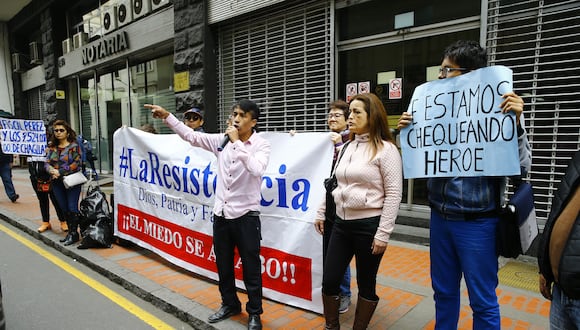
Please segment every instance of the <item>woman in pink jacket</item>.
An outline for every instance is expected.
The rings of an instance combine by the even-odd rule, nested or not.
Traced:
[[[376,293],[376,278],[381,259],[386,249],[390,235],[393,230],[402,194],[402,165],[401,158],[388,125],[387,113],[381,101],[373,94],[358,94],[351,100],[348,123],[351,134],[349,141],[342,147],[344,151],[335,165],[335,173],[338,185],[332,194],[336,204],[336,213],[333,231],[331,235],[324,267],[322,290],[326,329],[339,329],[339,297],[341,278],[354,255],[356,261],[357,284],[359,292],[353,329],[366,329],[375,310],[379,299]],[[318,210],[316,228],[319,232],[323,230],[325,205]]]

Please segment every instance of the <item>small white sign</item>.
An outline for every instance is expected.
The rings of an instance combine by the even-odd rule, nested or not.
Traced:
[[[358,87],[357,83],[348,83],[346,86],[346,101],[349,102],[352,98],[353,97],[358,94]]]
[[[389,84],[389,99],[401,99],[402,97],[402,78],[393,78],[395,79],[390,79]]]
[[[359,82],[358,85],[358,90],[360,94],[369,93],[370,93],[370,81],[367,81],[363,82]]]

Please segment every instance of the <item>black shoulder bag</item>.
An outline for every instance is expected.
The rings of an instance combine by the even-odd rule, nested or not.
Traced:
[[[326,191],[326,203],[325,216],[325,220],[330,221],[334,221],[336,213],[336,205],[334,199],[332,195],[332,191],[337,187],[337,180],[335,174],[335,170],[339,163],[344,153],[350,142],[350,141],[344,145],[334,166],[330,177],[324,180],[324,184]]]
[[[514,184],[514,193],[507,204],[501,206],[499,214],[499,223],[498,223],[496,243],[497,254],[509,258],[515,258],[527,252],[532,242],[538,234],[536,215],[534,203],[534,197],[531,184],[524,182],[519,177]]]

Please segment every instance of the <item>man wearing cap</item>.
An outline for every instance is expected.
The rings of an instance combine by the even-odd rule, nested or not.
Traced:
[[[200,109],[196,107],[193,107],[185,112],[183,122],[184,120],[184,124],[195,131],[201,132],[205,132],[202,126],[204,122],[202,113]]]

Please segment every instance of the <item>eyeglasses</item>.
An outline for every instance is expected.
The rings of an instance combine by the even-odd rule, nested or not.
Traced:
[[[191,116],[193,117],[188,117],[184,118],[184,121],[196,121],[201,120],[201,117],[197,116]]]
[[[337,118],[337,119],[343,116],[344,116],[344,114],[338,113],[329,113],[328,115],[328,119]]]
[[[54,129],[54,131],[55,133],[66,132],[66,129]]]
[[[464,72],[469,70],[465,68],[456,68],[446,67],[442,67],[440,68],[439,69],[439,73],[444,77],[445,77],[451,72],[457,71]]]

